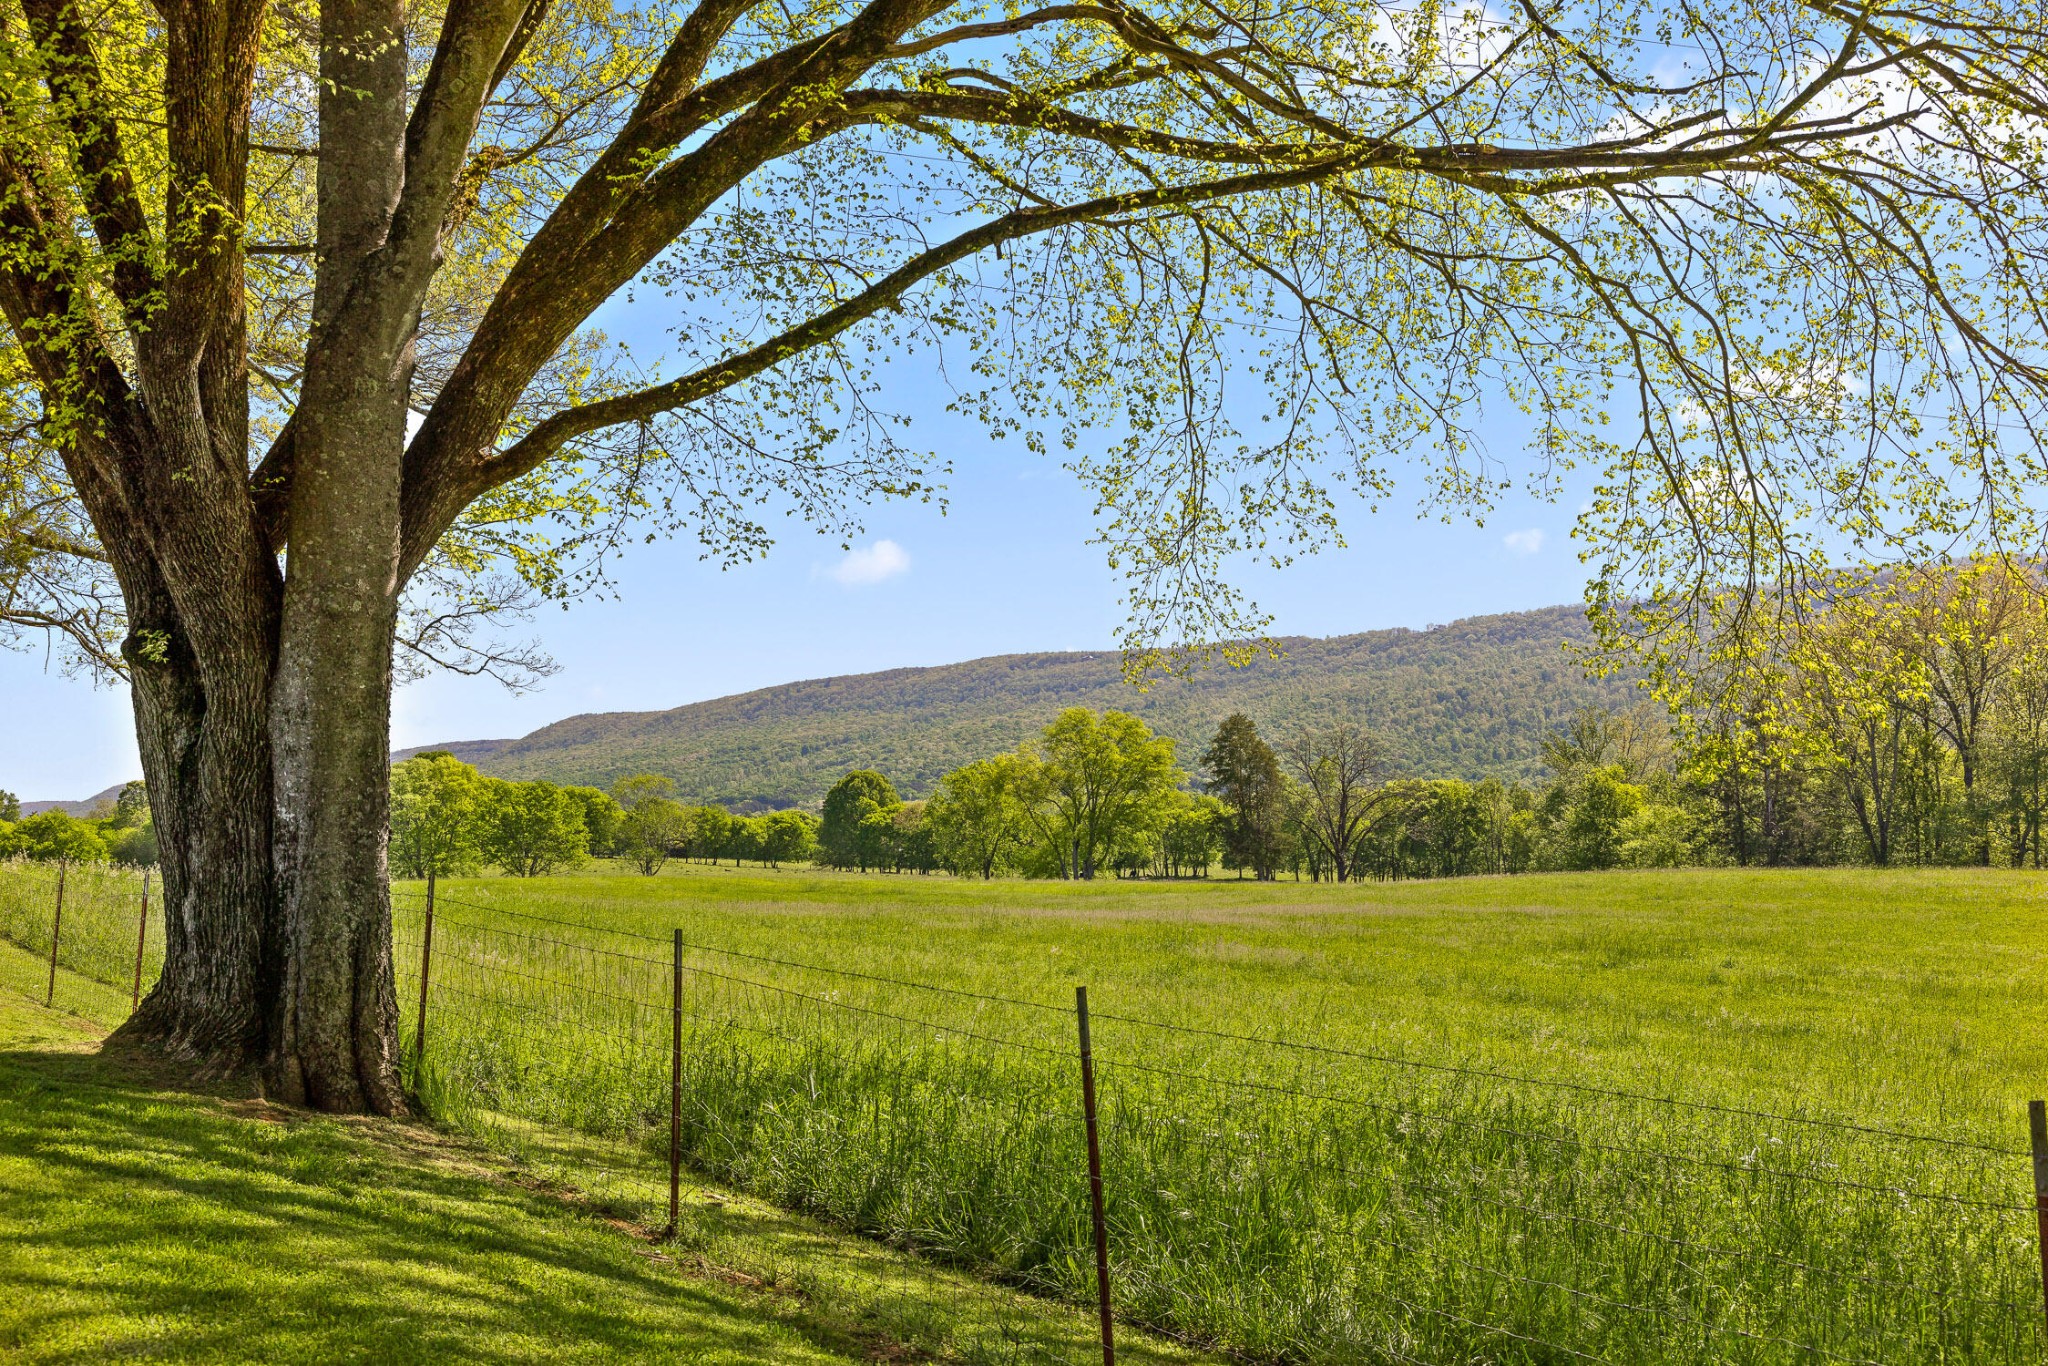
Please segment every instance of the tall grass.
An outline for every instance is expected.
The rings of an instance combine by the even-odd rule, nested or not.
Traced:
[[[2042,905],[2036,882],[2002,875],[1654,875],[1360,889],[1036,887],[683,871],[678,876],[457,883],[438,909],[425,1057],[414,1057],[421,898],[399,889],[396,958],[409,1071],[434,1114],[533,1161],[570,1163],[589,1197],[658,1223],[666,1195],[672,972],[667,927],[685,930],[682,1143],[696,1173],[1042,1294],[1085,1303],[1093,1292],[1071,985],[1092,983],[1115,1300],[1124,1317],[1270,1361],[2011,1362],[2041,1359],[2040,1294],[2019,1103],[2041,1084]],[[114,870],[70,870],[60,962],[113,986],[131,980],[138,879]],[[0,866],[0,935],[47,953],[55,869]],[[144,979],[155,978],[162,939],[153,929]]]
[[[143,875],[138,870],[107,865],[79,864],[63,869],[64,890],[58,965],[105,984],[126,990],[134,984]],[[48,956],[57,916],[57,893],[60,871],[54,864],[19,859],[0,861],[0,936],[35,954]],[[160,907],[153,903],[143,956],[142,985],[146,992],[161,972],[163,947]]]
[[[1264,1359],[1309,1361],[1554,1362],[2038,1361],[2040,1308],[2025,1155],[1998,1134],[1931,1143],[1855,1128],[1858,1117],[1811,1102],[1774,1116],[1746,1095],[1694,1095],[1677,1104],[1569,1075],[1524,1079],[1408,1065],[1415,1060],[1258,1043],[1251,1027],[1195,1033],[1099,1002],[1096,1035],[1115,1298],[1125,1317]],[[878,980],[872,961],[832,957],[793,934],[780,954],[725,953],[671,905],[692,938],[684,972],[684,1148],[694,1169],[782,1204],[1048,1294],[1085,1302],[1093,1293],[1071,998]],[[440,906],[423,1085],[443,1119],[504,1139],[532,1126],[574,1129],[640,1154],[643,1178],[666,1148],[671,974],[667,944],[625,929],[527,920],[534,889],[488,883]],[[401,1000],[416,992],[417,900],[401,897]],[[1215,1002],[1202,1024],[1260,1016],[1257,999]],[[1313,1015],[1284,1020],[1297,1043],[1316,1038]]]

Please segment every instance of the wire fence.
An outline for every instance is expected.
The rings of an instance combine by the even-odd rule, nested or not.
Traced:
[[[59,864],[20,859],[0,860],[0,939],[8,940],[48,966],[33,982],[8,980],[45,1004],[66,1007],[103,1006],[110,993],[88,984],[116,990],[134,1003],[154,985],[161,971],[164,948],[160,909],[152,903],[153,872],[101,864]]]
[[[1251,1360],[1449,1362],[2041,1363],[2048,1226],[2048,1139],[2035,1109],[2033,1144],[1881,1126],[1839,1114],[1791,1113],[1150,1018],[1098,995],[1090,1016],[1106,1281],[1118,1320]],[[1076,1007],[739,951],[404,890],[394,892],[394,957],[407,1079],[431,1115],[503,1151],[531,1182],[557,1185],[609,1216],[702,1245],[708,1183],[823,1219],[971,1275],[887,1285],[882,1264],[853,1271],[896,1337],[966,1359],[1095,1360],[1093,1313],[1100,1290]],[[28,904],[55,887],[0,878],[0,934],[37,949]],[[66,927],[115,916],[134,882],[67,902]],[[127,984],[105,929],[71,960],[102,982]],[[1028,1310],[1018,1292],[1071,1306],[1067,1316]]]
[[[1455,1362],[2040,1362],[2044,1350],[2038,1230],[2025,1146],[1755,1108],[1149,1019],[1098,1000],[1091,1016],[1111,1297],[1120,1319],[1259,1359]],[[659,1220],[671,1069],[683,1078],[673,1122],[685,1170],[1084,1308],[1097,1297],[1073,1005],[985,993],[578,923],[444,898],[437,904],[425,1054],[410,1059],[438,1111],[474,1124],[638,1138],[648,1219]],[[423,904],[405,897],[400,968],[416,1012]]]

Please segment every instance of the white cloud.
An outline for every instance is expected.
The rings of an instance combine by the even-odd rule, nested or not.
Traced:
[[[1547,536],[1542,529],[1532,529],[1509,532],[1503,539],[1504,546],[1512,553],[1522,556],[1534,555],[1542,549]]]
[[[845,586],[863,586],[881,582],[908,572],[911,562],[908,553],[892,539],[882,539],[867,547],[850,550],[843,560],[825,572],[833,579]]]

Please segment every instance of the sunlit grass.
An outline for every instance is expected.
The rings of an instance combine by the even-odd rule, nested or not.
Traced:
[[[2037,1014],[2048,972],[2042,885],[2027,873],[1829,871],[1608,874],[1358,886],[1238,882],[1061,884],[675,865],[655,879],[605,869],[535,882],[483,877],[442,883],[426,1064],[412,1074],[434,1111],[628,1219],[664,1217],[672,930],[685,934],[685,1145],[695,1172],[995,1279],[1082,1303],[1092,1294],[1071,1008],[1075,983],[1088,984],[1094,1006],[1117,1301],[1126,1317],[1275,1359],[1551,1361],[1578,1350],[1608,1361],[2033,1360],[2039,1351],[2023,1103],[2048,1087]],[[133,949],[81,954],[111,985],[62,974],[77,1008],[117,1019]],[[82,945],[115,944],[134,890],[116,887],[67,909]],[[420,888],[398,888],[398,965],[408,1046],[417,984]],[[33,944],[40,883],[0,887],[0,932]],[[1934,1146],[1731,1110],[1937,1134],[1981,1147]],[[1682,1107],[1543,1084],[1555,1081],[1688,1101]],[[1496,1078],[1410,1066],[1399,1060],[1512,1074]]]
[[[1311,1359],[1553,1360],[1567,1347],[1612,1361],[2033,1360],[2040,1348],[2022,1105],[2042,1088],[2043,911],[2034,879],[2005,873],[1683,873],[1501,879],[1342,888],[1291,884],[1048,884],[681,867],[656,879],[616,875],[444,883],[425,1085],[444,1113],[570,1125],[647,1155],[665,1145],[671,929],[686,936],[686,1145],[696,1167],[770,1199],[1048,1293],[1084,1301],[1091,1291],[1070,1008],[1074,983],[1089,984],[1096,1020],[1118,1302],[1130,1316],[1263,1356]],[[1564,1080],[1724,1107],[1941,1134],[2000,1151],[1906,1143],[1852,1131],[1549,1087]],[[1109,1015],[1529,1076],[1527,1083],[1156,1029]],[[401,895],[401,997],[412,1000],[418,898]],[[991,1002],[802,969],[797,962],[1005,997]],[[523,920],[512,911],[578,922],[580,931]]]
[[[1095,1331],[1088,1315],[964,1278],[740,1195],[693,1186],[685,1191],[681,1237],[668,1241],[603,1218],[587,1192],[604,1180],[582,1136],[528,1130],[527,1161],[509,1163],[422,1125],[319,1117],[232,1095],[192,1094],[168,1072],[94,1052],[115,993],[60,968],[59,1010],[47,1011],[10,988],[33,977],[40,1002],[42,960],[0,942],[0,1359],[30,1364],[135,1359],[206,1362],[672,1362],[817,1366],[901,1360],[1013,1363],[1087,1360]],[[1120,1355],[1142,1364],[1200,1360],[1197,1354],[1127,1335]]]

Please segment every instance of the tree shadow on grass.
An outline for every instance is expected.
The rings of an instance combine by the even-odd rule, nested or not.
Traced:
[[[454,1145],[414,1128],[421,1150],[405,1155],[397,1142],[366,1142],[368,1127],[217,1097],[168,1094],[123,1059],[75,1053],[0,1051],[0,1353],[34,1361],[99,1360],[118,1355],[220,1360],[555,1360],[828,1361],[870,1355],[789,1313],[764,1314],[754,1297],[653,1264],[614,1231],[575,1215],[547,1196],[489,1179]]]
[[[14,1030],[39,1046],[0,1053],[0,1356],[59,1363],[122,1356],[206,1360],[843,1362],[951,1359],[992,1365],[1087,1361],[1096,1351],[1089,1316],[942,1270],[752,1201],[693,1191],[681,1241],[665,1246],[567,1188],[537,1181],[465,1141],[421,1125],[328,1117],[271,1105],[250,1094],[178,1092],[160,1063],[123,1050],[79,1051],[84,1041]],[[1190,1359],[1175,1348],[1133,1337],[1120,1354],[1140,1363]],[[561,1134],[561,1151],[535,1154],[574,1179],[576,1138]]]

